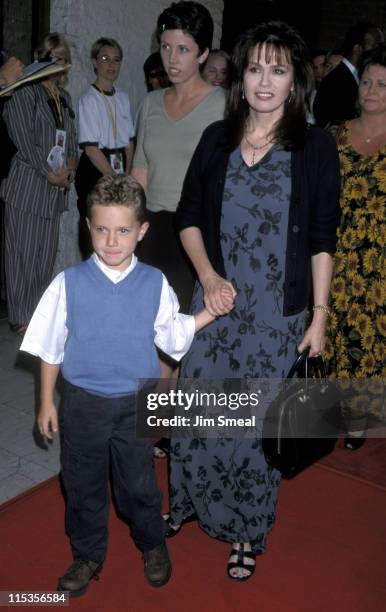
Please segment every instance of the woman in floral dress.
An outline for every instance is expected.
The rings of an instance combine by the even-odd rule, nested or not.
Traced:
[[[331,288],[333,312],[324,354],[330,361],[331,372],[338,377],[373,378],[384,378],[386,374],[386,290],[385,286],[386,266],[386,46],[382,45],[364,56],[360,78],[359,91],[360,117],[341,125],[336,136],[340,158],[342,185],[341,202],[342,215],[338,236],[335,270]],[[379,415],[380,398],[376,395],[369,398],[358,393],[351,404],[351,417],[364,417],[364,409]],[[352,433],[346,439],[346,447],[356,449],[364,442],[364,436],[360,435],[360,426],[358,421]]]
[[[339,162],[334,139],[320,128],[306,126],[306,98],[311,82],[311,67],[307,60],[304,43],[294,30],[282,22],[272,22],[259,25],[242,35],[234,51],[236,78],[231,88],[229,120],[214,123],[206,129],[192,159],[185,181],[177,217],[182,242],[196,270],[199,279],[193,301],[193,311],[204,301],[209,311],[220,318],[204,333],[198,334],[182,367],[182,377],[203,379],[246,378],[283,378],[298,352],[309,346],[311,356],[323,350],[328,298],[339,217]],[[171,449],[169,533],[195,511],[201,528],[211,536],[232,544],[227,573],[233,580],[247,580],[254,572],[256,555],[264,553],[268,531],[273,527],[280,473],[267,465],[261,447],[261,438],[207,439],[173,439]],[[305,314],[312,284],[315,305],[311,324],[305,332]],[[235,297],[235,306],[226,296],[226,289]]]

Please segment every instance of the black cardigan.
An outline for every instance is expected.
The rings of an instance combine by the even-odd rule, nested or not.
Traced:
[[[307,306],[311,288],[311,256],[321,252],[335,253],[336,244],[336,233],[340,216],[339,200],[340,186],[339,161],[336,145],[331,135],[317,127],[309,127],[304,148],[291,154],[291,173],[292,187],[290,201],[285,270],[283,313],[285,317],[300,312]],[[220,121],[212,124],[205,130],[192,158],[184,182],[181,198],[176,215],[176,227],[179,232],[189,227],[198,227],[201,231],[209,260],[216,272],[225,278],[225,271],[220,242],[220,225],[223,193],[227,166],[231,150],[227,141],[227,121]]]

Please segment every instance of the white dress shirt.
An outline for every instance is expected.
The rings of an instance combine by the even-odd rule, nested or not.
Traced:
[[[49,364],[59,364],[63,362],[65,344],[68,332],[66,325],[67,312],[66,305],[65,273],[61,272],[54,279],[43,295],[34,313],[26,332],[20,349],[37,356]],[[155,333],[155,344],[164,352],[177,361],[181,359],[189,349],[195,333],[195,321],[193,316],[179,313],[179,305],[177,297],[164,275],[159,308],[154,325]],[[118,283],[134,270],[138,259],[133,254],[131,264],[123,272],[107,267],[94,253],[92,257],[99,268],[113,283]],[[135,322],[128,322],[128,325],[135,325]]]
[[[344,58],[340,61],[345,64],[350,71],[354,77],[358,85],[359,85],[359,77],[358,70],[347,58],[343,57]]]

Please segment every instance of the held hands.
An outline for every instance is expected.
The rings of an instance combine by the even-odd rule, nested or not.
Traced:
[[[47,179],[50,184],[54,186],[69,189],[73,176],[73,169],[68,166],[63,166],[55,171],[51,171],[47,173]]]
[[[206,308],[211,315],[215,317],[227,314],[234,308],[234,300],[236,296],[236,292],[232,284],[214,272],[204,280],[202,284],[204,292],[204,301]]]
[[[38,414],[37,421],[38,428],[41,435],[46,438],[52,440],[53,438],[53,433],[56,433],[58,430],[58,424],[57,411],[55,405],[52,403],[41,403]]]

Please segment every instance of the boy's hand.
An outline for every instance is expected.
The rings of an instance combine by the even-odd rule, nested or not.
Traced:
[[[37,419],[37,423],[40,434],[48,439],[53,440],[53,433],[56,433],[58,430],[58,425],[57,410],[53,402],[48,404],[41,404],[38,415]]]

